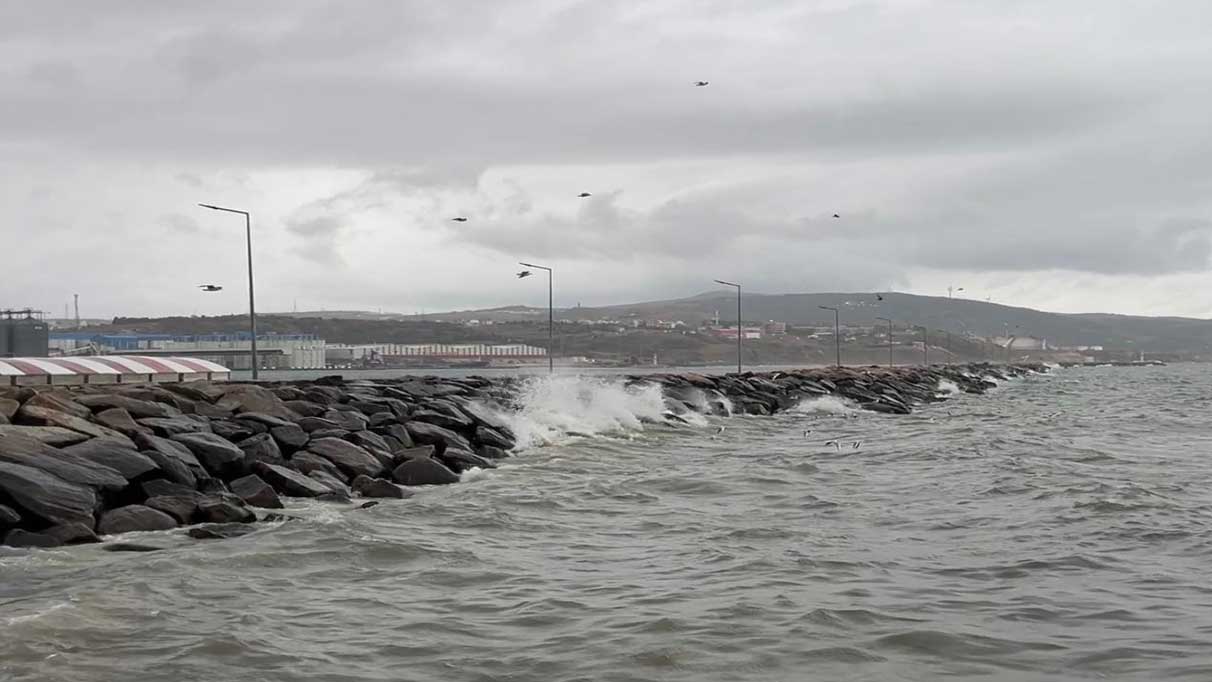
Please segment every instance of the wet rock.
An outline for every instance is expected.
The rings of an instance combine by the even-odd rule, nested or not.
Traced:
[[[198,459],[184,444],[168,439],[140,433],[135,439],[142,453],[147,456],[163,470],[168,478],[191,488],[196,488],[198,479],[211,477]]]
[[[244,460],[244,452],[238,447],[219,436],[212,433],[187,433],[174,436],[172,440],[181,443],[190,450],[212,476],[227,477],[239,474]]]
[[[267,414],[254,412],[247,412],[236,415],[236,419],[240,421],[254,422],[264,427],[267,432],[271,428],[291,425],[294,423],[282,418]]]
[[[471,420],[465,417],[456,417],[445,413],[430,409],[419,409],[413,411],[409,416],[409,423],[422,422],[435,425],[446,429],[455,430],[466,429],[472,427],[473,423]]]
[[[287,408],[303,417],[321,417],[328,408],[324,405],[304,400],[291,400],[284,403]]]
[[[335,477],[326,471],[317,469],[307,473],[308,477],[324,485],[329,488],[331,492],[337,493],[347,498],[352,497],[352,491],[343,481]]]
[[[0,461],[27,466],[43,471],[67,482],[110,491],[117,491],[126,487],[128,480],[115,470],[92,461],[74,457],[60,450],[44,444],[36,439],[13,435],[0,437]]]
[[[369,418],[369,428],[373,429],[384,426],[399,424],[399,419],[392,411],[375,413]]]
[[[151,432],[148,428],[138,424],[127,411],[121,408],[111,408],[99,412],[93,417],[99,424],[130,437],[140,432]]]
[[[215,419],[226,419],[231,418],[234,414],[232,410],[208,403],[204,402],[199,402],[194,405],[194,412],[197,416]]]
[[[257,435],[257,430],[253,428],[247,423],[241,423],[234,420],[221,419],[211,421],[211,428],[213,433],[231,442],[238,442]]]
[[[322,429],[311,432],[309,435],[309,440],[323,438],[331,438],[344,439],[351,432],[344,429]]]
[[[261,463],[257,463],[256,468],[256,473],[280,493],[290,496],[299,497],[315,497],[331,491],[327,487],[301,473],[285,467]]]
[[[296,419],[299,415],[292,413],[275,394],[267,388],[250,384],[227,384],[222,397],[214,403],[218,406],[231,409],[237,413],[256,413],[265,414],[288,420]]]
[[[414,458],[406,461],[394,469],[391,475],[395,481],[406,486],[437,485],[457,483],[460,477],[441,463],[435,460],[427,458]]]
[[[141,487],[146,497],[165,496],[186,496],[193,497],[197,495],[196,488],[180,484],[169,480],[161,479],[156,479],[143,482]]]
[[[86,420],[92,415],[92,411],[84,405],[74,401],[68,395],[55,391],[44,391],[36,394],[27,400],[25,404],[34,407],[39,407],[68,414],[77,418]]]
[[[18,512],[7,506],[0,504],[0,528],[8,526],[14,526],[21,522],[21,517]]]
[[[230,486],[233,493],[249,505],[264,508],[282,508],[283,504],[271,486],[254,473],[232,481]]]
[[[108,394],[88,394],[77,396],[76,401],[97,413],[113,409],[121,409],[135,419],[144,418],[172,418],[180,415],[182,411],[164,403],[137,399],[122,395]]]
[[[376,449],[386,454],[391,452],[390,446],[379,434],[369,431],[352,432],[345,437],[346,440],[368,451]]]
[[[206,522],[217,523],[250,523],[256,521],[256,514],[244,506],[231,500],[217,497],[204,497],[198,503],[198,516]]]
[[[128,552],[141,553],[159,551],[166,548],[157,546],[138,543],[124,542],[109,542],[101,546],[102,551],[117,552]]]
[[[295,469],[304,474],[309,474],[315,471],[323,471],[335,478],[342,481],[349,480],[330,460],[315,454],[305,451],[301,451],[292,456],[290,463]]]
[[[192,538],[201,540],[224,539],[230,539],[246,535],[255,531],[256,527],[247,523],[214,523],[191,528],[186,533]]]
[[[89,437],[109,437],[121,439],[128,439],[125,435],[113,430],[67,413],[34,405],[27,403],[22,406],[17,415],[17,420],[23,423],[39,426],[49,426],[63,428],[83,434]]]
[[[260,461],[277,465],[285,465],[286,461],[274,438],[269,434],[260,434],[239,442],[237,446],[244,454],[242,467],[246,471],[252,471],[255,463]]]
[[[198,504],[202,496],[198,493],[190,491],[189,494],[171,495],[160,495],[148,498],[143,504],[148,507],[172,516],[180,525],[187,525],[193,522],[197,515]]]
[[[113,469],[126,479],[132,481],[147,476],[159,471],[159,467],[148,457],[124,442],[106,438],[97,438],[64,448],[62,452],[71,457],[88,461]]]
[[[415,443],[434,445],[440,454],[446,447],[452,447],[470,452],[473,448],[469,441],[462,436],[452,431],[437,425],[422,421],[409,421],[406,425],[407,430]]]
[[[456,398],[452,398],[462,411],[479,425],[490,428],[512,440],[517,438],[501,415],[503,408],[489,406],[479,401]]]
[[[432,458],[436,453],[436,447],[432,445],[423,445],[398,451],[394,454],[396,465],[410,459],[423,458]]]
[[[177,522],[170,516],[162,512],[143,505],[128,505],[104,512],[98,521],[97,529],[101,534],[108,535],[137,531],[144,531],[167,530],[177,527]]]
[[[301,428],[297,425],[293,424],[273,428],[269,431],[271,435],[285,453],[290,454],[304,447],[309,439],[309,435]]]
[[[53,526],[41,532],[56,539],[61,543],[65,545],[93,543],[100,542],[100,538],[96,535],[91,526],[80,523],[71,523]]]
[[[495,463],[472,452],[456,448],[449,447],[434,457],[452,470],[458,473],[474,468],[487,469],[497,468]]]
[[[231,492],[223,480],[215,478],[199,480],[198,491],[205,494],[228,494]]]
[[[156,436],[167,438],[177,435],[189,433],[211,432],[209,424],[182,416],[173,418],[144,418],[136,420],[138,424],[150,428]]]
[[[93,510],[97,509],[97,494],[89,487],[71,483],[32,466],[0,462],[0,492],[4,493],[23,510],[50,523],[68,523],[79,522],[91,527]]]
[[[479,443],[496,447],[505,450],[513,449],[515,441],[496,430],[489,427],[479,426],[475,432],[475,438]]]
[[[342,492],[335,492],[331,491],[313,498],[319,501],[325,502],[347,504],[352,502],[350,496]]]
[[[360,413],[348,410],[343,410],[329,409],[323,416],[323,418],[335,424],[336,428],[340,428],[349,431],[357,431],[364,430],[368,427],[369,421],[366,416]]]
[[[83,433],[64,428],[58,427],[19,425],[0,424],[0,437],[12,434],[19,434],[34,438],[48,445],[59,447],[67,446],[86,441],[91,437]]]
[[[510,456],[508,452],[498,447],[490,445],[480,445],[477,449],[477,454],[482,457],[489,460],[498,460],[507,458]]]
[[[376,506],[381,503],[375,500],[372,500],[358,505],[357,509],[368,509]]]
[[[383,471],[383,466],[379,460],[362,448],[344,440],[333,438],[321,438],[310,441],[307,446],[307,451],[320,456],[332,462],[340,470],[348,476],[353,477],[360,475],[376,476]]]
[[[2,544],[13,547],[24,548],[52,548],[64,545],[60,540],[48,534],[32,532],[21,529],[13,529],[5,536]]]
[[[354,492],[362,497],[377,498],[390,498],[401,499],[412,494],[403,490],[400,486],[385,479],[379,478],[372,478],[361,474],[353,480],[351,487]]]

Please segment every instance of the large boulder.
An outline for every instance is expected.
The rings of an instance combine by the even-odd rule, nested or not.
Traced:
[[[187,494],[167,495],[161,495],[150,497],[144,502],[145,506],[167,514],[172,517],[181,525],[187,525],[193,523],[197,515],[198,505],[203,496],[195,491]]]
[[[80,522],[90,526],[93,522],[93,512],[97,506],[97,496],[93,489],[87,486],[70,483],[36,468],[7,462],[0,462],[0,492],[4,493],[23,510],[52,524]]]
[[[10,531],[5,536],[2,544],[13,547],[24,548],[50,548],[62,546],[63,542],[57,538],[49,534],[32,532],[18,528]]]
[[[90,437],[110,437],[130,440],[124,435],[111,429],[64,412],[35,405],[26,402],[18,412],[17,419],[23,423],[41,426],[50,426],[64,428],[84,434]]]
[[[15,416],[21,405],[21,403],[14,399],[5,397],[0,397],[0,418],[6,420],[10,420]]]
[[[256,462],[262,461],[270,464],[285,465],[286,461],[275,439],[269,434],[258,434],[247,439],[241,441],[236,445],[243,453],[243,469],[251,472]]]
[[[213,476],[224,478],[240,474],[244,459],[244,452],[237,446],[217,435],[212,433],[188,433],[175,436],[171,439],[184,445],[197,457],[207,471]]]
[[[92,436],[65,428],[50,426],[35,426],[0,424],[0,437],[15,433],[35,438],[48,445],[59,447],[67,446],[88,440]]]
[[[276,427],[270,429],[270,434],[278,444],[283,451],[289,454],[297,451],[305,446],[309,439],[309,435],[299,426],[295,424],[288,424],[288,425]]]
[[[114,394],[87,394],[76,397],[76,401],[97,413],[114,409],[121,409],[134,418],[171,418],[181,414],[180,410],[170,405],[164,403],[138,399],[127,396]]]
[[[126,487],[127,479],[116,470],[89,460],[75,457],[63,451],[44,444],[36,439],[15,435],[0,437],[0,461],[23,465],[44,471],[65,481],[105,490],[117,491]]]
[[[254,422],[266,427],[266,430],[274,427],[278,427],[293,424],[291,421],[275,416],[263,413],[251,412],[246,412],[236,415],[236,420],[241,421]]]
[[[440,461],[453,471],[460,473],[473,468],[488,469],[497,468],[495,463],[472,452],[453,447],[449,447],[434,457]]]
[[[348,476],[352,477],[360,475],[376,476],[382,472],[384,468],[381,462],[375,457],[364,449],[347,441],[335,438],[321,438],[310,441],[307,447],[307,451],[329,460]]]
[[[89,408],[73,400],[69,395],[56,391],[43,391],[35,394],[24,403],[28,406],[40,407],[68,414],[81,419],[87,419],[93,414]]]
[[[246,523],[213,523],[188,529],[187,534],[192,538],[201,540],[224,539],[230,539],[246,535],[255,531],[256,526]]]
[[[465,416],[457,416],[431,409],[419,409],[412,412],[409,416],[409,422],[423,422],[436,425],[447,429],[456,430],[466,429],[473,426],[473,422]]]
[[[422,421],[408,421],[406,427],[414,442],[422,444],[432,444],[437,448],[439,453],[450,447],[470,452],[474,449],[468,440],[462,436],[450,430],[434,424]]]
[[[475,438],[477,442],[506,450],[512,449],[515,445],[515,441],[493,428],[484,426],[477,426],[475,433]]]
[[[198,494],[195,488],[189,487],[179,483],[164,479],[154,479],[143,482],[140,486],[144,493],[145,497],[149,498],[159,496],[195,496]]]
[[[305,432],[310,433],[318,430],[329,429],[335,429],[340,428],[336,422],[320,417],[304,417],[297,420],[296,424]]]
[[[391,448],[381,435],[370,431],[356,431],[344,436],[346,440],[360,447],[369,451],[374,450],[378,450],[386,454],[390,454]]]
[[[108,467],[116,471],[129,481],[143,477],[159,470],[158,466],[148,457],[124,442],[106,438],[95,438],[81,443],[63,448],[62,452],[74,458],[85,460]]]
[[[399,486],[385,479],[379,478],[372,478],[364,475],[360,475],[354,479],[351,485],[352,491],[363,497],[374,498],[392,498],[401,499],[412,494],[407,493]]]
[[[309,474],[315,471],[324,471],[337,480],[345,481],[349,478],[344,474],[329,460],[316,454],[306,451],[302,451],[294,454],[290,459],[290,463],[293,468],[304,474]]]
[[[40,532],[55,538],[64,545],[92,543],[101,542],[91,526],[77,522],[66,524],[61,524],[50,527]]]
[[[330,409],[323,416],[323,418],[336,424],[336,428],[341,428],[350,431],[356,431],[365,430],[369,424],[369,419],[361,413],[350,410],[344,410]]]
[[[264,508],[282,508],[283,504],[272,487],[256,474],[251,474],[232,481],[230,485],[232,492],[249,505]]]
[[[129,437],[133,437],[136,433],[145,432],[150,432],[149,428],[138,424],[126,410],[121,408],[110,408],[96,413],[93,418],[101,425],[119,432]]]
[[[172,383],[163,385],[164,389],[178,395],[197,402],[213,403],[224,395],[224,385],[201,381],[184,383]]]
[[[140,424],[151,429],[158,436],[166,438],[187,433],[208,432],[212,430],[207,422],[182,416],[173,418],[143,418],[135,421]]]
[[[199,501],[198,514],[203,521],[215,523],[247,523],[256,521],[256,514],[238,502],[239,498],[233,500],[220,497],[206,497]]]
[[[351,489],[341,480],[333,476],[329,473],[323,470],[313,470],[307,474],[309,478],[313,479],[329,488],[333,492],[348,498],[353,495]]]
[[[104,535],[109,535],[137,531],[144,531],[167,530],[177,527],[178,523],[174,518],[162,512],[143,505],[129,505],[104,512],[100,517],[97,524],[97,531]]]
[[[289,400],[284,403],[287,408],[303,417],[321,417],[328,408],[324,405],[304,400]]]
[[[210,478],[195,455],[184,445],[172,440],[146,434],[138,434],[136,440],[142,453],[151,458],[170,480],[195,489],[199,478]]]
[[[279,492],[288,496],[301,497],[315,497],[330,492],[329,488],[297,471],[280,466],[263,463],[257,463],[256,468],[256,473]]]
[[[371,428],[373,431],[386,439],[389,437],[400,443],[400,448],[410,448],[414,447],[414,442],[406,427],[400,423],[392,423]]]
[[[263,427],[259,424],[248,422],[243,422],[233,419],[219,419],[211,421],[211,429],[214,433],[231,442],[238,442],[249,438],[263,431]]]
[[[392,477],[398,483],[409,486],[453,484],[459,481],[459,476],[441,463],[435,460],[427,458],[415,458],[405,461],[393,470]]]
[[[480,445],[476,452],[479,456],[489,460],[498,460],[507,458],[510,456],[508,452],[498,447],[490,445]]]
[[[270,389],[260,386],[249,384],[227,384],[223,396],[215,402],[217,406],[230,409],[237,413],[256,413],[265,414],[288,420],[296,419],[299,415],[292,413]]]

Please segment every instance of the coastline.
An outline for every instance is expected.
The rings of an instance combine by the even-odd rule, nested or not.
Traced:
[[[134,531],[182,528],[194,539],[234,537],[251,531],[256,521],[281,520],[282,497],[306,497],[348,506],[377,504],[376,498],[406,499],[419,486],[453,484],[467,471],[494,468],[520,445],[509,420],[533,376],[408,376],[389,379],[327,377],[257,383],[139,384],[65,388],[44,386],[0,389],[0,537],[6,546],[48,547],[100,541],[101,537]],[[710,375],[688,371],[614,375],[613,380],[627,387],[660,387],[661,420],[670,425],[691,425],[692,415],[768,415],[790,409],[809,397],[836,396],[872,412],[907,415],[917,404],[939,400],[944,382],[951,392],[982,393],[1005,379],[1048,370],[1040,364],[1002,365],[970,364],[924,367],[833,367]],[[106,543],[105,549],[138,551],[160,549],[135,543]]]

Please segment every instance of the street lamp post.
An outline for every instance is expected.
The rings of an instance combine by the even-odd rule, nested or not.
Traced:
[[[835,337],[836,359],[836,366],[840,368],[842,366],[840,354],[840,314],[838,308],[821,305],[820,309],[830,310],[835,313]]]
[[[929,366],[928,355],[928,329],[924,326],[920,326],[920,328],[923,333],[923,343],[924,361],[924,365],[928,367]]]
[[[523,266],[547,271],[549,276],[549,331],[548,349],[549,369],[549,374],[554,372],[554,358],[553,353],[554,349],[553,342],[553,322],[554,318],[553,311],[553,272],[552,268],[528,263],[518,263]]]
[[[742,373],[742,337],[743,333],[742,328],[741,295],[741,284],[716,279],[715,282],[722,285],[734,287],[737,292],[737,369],[738,375]]]
[[[893,368],[893,322],[891,319],[883,317],[876,317],[875,319],[882,321],[886,321],[888,324],[888,339],[889,361],[888,366]]]
[[[259,370],[259,361],[257,347],[257,336],[255,310],[255,304],[253,266],[251,240],[251,220],[250,213],[246,211],[200,203],[199,206],[208,209],[244,215],[246,222],[246,235],[248,271],[249,314],[250,340],[250,357],[252,380],[257,381]]]

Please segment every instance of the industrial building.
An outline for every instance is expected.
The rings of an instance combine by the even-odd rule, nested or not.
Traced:
[[[50,335],[49,343],[60,355],[133,354],[144,356],[172,355],[203,359],[236,370],[250,370],[251,346],[249,333],[193,335],[181,336],[157,334],[93,334],[86,332],[57,332]],[[261,369],[321,369],[325,367],[325,341],[311,334],[257,334],[258,358]]]
[[[331,367],[372,364],[403,365],[422,363],[426,361],[505,361],[536,360],[547,356],[546,348],[522,344],[362,344],[357,345],[329,344],[325,351],[326,363]]]
[[[14,310],[0,310],[0,357],[45,357],[48,353],[48,327],[39,311],[28,309]]]

